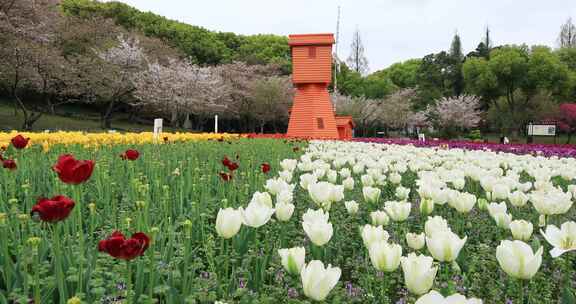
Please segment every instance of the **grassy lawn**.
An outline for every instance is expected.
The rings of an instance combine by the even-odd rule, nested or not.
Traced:
[[[97,113],[91,112],[87,110],[75,108],[64,108],[64,112],[71,117],[57,115],[45,114],[34,124],[33,129],[36,131],[42,131],[47,129],[52,130],[71,130],[94,131],[102,131]],[[14,109],[10,103],[0,101],[0,131],[16,130],[20,130],[23,120],[22,115],[19,111],[15,114]],[[153,125],[138,124],[132,123],[122,119],[122,115],[117,118],[113,119],[112,124],[113,129],[131,131],[152,131]],[[171,131],[169,127],[164,130]]]

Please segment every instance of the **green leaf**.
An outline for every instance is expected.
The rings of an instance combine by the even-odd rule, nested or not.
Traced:
[[[576,304],[576,297],[573,291],[567,285],[563,290],[561,301],[561,304]]]

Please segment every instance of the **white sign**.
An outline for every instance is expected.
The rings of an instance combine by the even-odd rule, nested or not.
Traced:
[[[550,124],[539,124],[541,125],[534,124],[530,124],[527,126],[528,130],[528,135],[533,136],[555,136],[556,134],[556,125]]]
[[[163,124],[163,119],[159,118],[154,120],[154,139],[157,140],[160,136],[162,132]]]
[[[423,133],[419,133],[418,136],[418,140],[422,142],[425,142],[425,134]]]
[[[214,133],[218,133],[218,115],[215,115],[215,120]]]

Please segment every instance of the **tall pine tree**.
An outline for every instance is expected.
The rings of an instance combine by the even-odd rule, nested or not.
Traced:
[[[448,72],[447,70],[448,75],[447,75],[452,89],[452,93],[456,96],[461,95],[464,89],[464,81],[462,71],[462,66],[464,59],[460,37],[456,31],[451,44],[449,56],[450,56],[450,66]]]

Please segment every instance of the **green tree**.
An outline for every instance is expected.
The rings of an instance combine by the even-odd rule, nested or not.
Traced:
[[[419,97],[414,105],[414,110],[423,110],[430,104],[441,97],[451,95],[452,90],[450,86],[449,73],[451,66],[451,59],[449,54],[443,51],[439,53],[427,55],[423,58],[416,75],[416,82],[419,92]]]
[[[389,78],[392,83],[396,86],[400,88],[413,88],[417,86],[417,73],[422,61],[421,59],[410,59],[403,62],[394,63],[389,67],[371,74],[371,76],[382,78]]]
[[[491,51],[490,60],[479,58],[474,58],[467,61],[464,65],[463,71],[468,90],[483,97],[485,105],[493,106],[495,111],[501,111],[505,109],[513,122],[512,128],[517,131],[521,126],[526,109],[532,107],[536,96],[549,94],[550,98],[560,98],[566,95],[570,88],[570,78],[568,69],[548,47],[535,46],[530,49],[525,46],[507,46]]]

